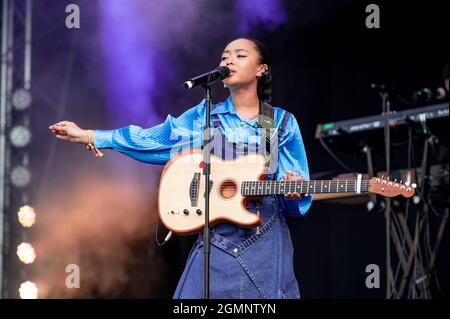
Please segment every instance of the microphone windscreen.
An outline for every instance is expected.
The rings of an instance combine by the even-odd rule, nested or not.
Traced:
[[[224,66],[221,66],[216,69],[219,71],[221,78],[222,79],[223,79],[229,76],[230,72],[230,69],[228,67]]]

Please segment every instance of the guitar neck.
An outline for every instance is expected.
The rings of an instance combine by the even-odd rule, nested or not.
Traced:
[[[289,192],[297,192],[302,194],[307,193],[311,194],[330,193],[364,193],[368,192],[369,180],[312,180],[310,181],[243,181],[241,187],[241,192],[242,196],[257,196],[270,195],[285,194]]]

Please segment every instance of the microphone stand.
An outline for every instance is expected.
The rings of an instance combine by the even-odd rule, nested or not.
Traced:
[[[209,281],[210,259],[210,239],[209,216],[209,204],[211,183],[210,178],[211,166],[211,140],[210,115],[212,98],[211,97],[211,84],[219,78],[223,79],[229,75],[230,71],[227,67],[218,67],[214,72],[207,73],[185,83],[185,88],[189,89],[195,86],[201,82],[205,92],[205,124],[203,130],[203,145],[202,149],[203,161],[203,174],[205,177],[205,218],[203,238],[204,244],[204,299],[209,299]],[[196,85],[195,81],[199,81]]]
[[[205,90],[205,125],[203,131],[204,132],[203,139],[203,164],[204,162],[203,173],[205,177],[205,220],[203,238],[204,236],[204,299],[209,299],[209,284],[210,240],[209,215],[210,181],[210,162],[211,138],[210,119],[211,97],[211,87],[210,86],[209,80],[202,86]]]
[[[385,209],[386,227],[386,298],[390,300],[392,292],[391,281],[393,279],[392,275],[391,260],[391,254],[390,250],[391,242],[391,201],[390,197],[385,199],[386,205]],[[386,172],[387,176],[390,176],[390,149],[391,145],[390,138],[390,130],[389,123],[390,109],[389,94],[388,90],[382,90],[380,93],[382,104],[383,114],[385,118],[384,134],[385,140],[385,150],[386,168]]]
[[[390,166],[391,162],[390,149],[391,145],[390,136],[390,129],[389,125],[391,112],[390,108],[389,93],[395,90],[393,86],[387,86],[383,84],[372,83],[370,88],[378,90],[381,100],[384,119],[384,139],[385,149],[386,171],[386,175],[390,177]],[[391,244],[391,198],[387,197],[385,201],[386,206],[384,212],[386,220],[385,228],[386,236],[386,298],[390,300],[392,293],[395,284],[392,272],[391,261],[391,254],[390,250]]]

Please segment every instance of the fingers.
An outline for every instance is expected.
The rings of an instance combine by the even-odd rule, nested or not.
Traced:
[[[51,131],[51,132],[55,134],[57,139],[64,140],[69,140],[69,139],[66,126],[67,122],[68,121],[63,121],[59,122],[49,126],[49,128]]]
[[[56,124],[49,126],[50,131],[51,130],[56,130],[54,129],[59,130],[66,129],[66,126],[65,125],[61,125]]]
[[[55,128],[51,129],[51,132],[56,134],[63,135],[67,135],[67,130],[64,128]]]
[[[59,126],[55,125],[56,126],[50,126],[49,129],[53,131],[53,130],[56,131],[67,131],[67,127],[63,126]]]
[[[297,192],[289,192],[285,194],[285,198],[289,200],[297,199],[301,199],[301,194]],[[307,194],[304,195],[307,196]]]
[[[56,125],[65,126],[71,123],[73,123],[66,120],[63,121],[59,121],[61,122],[56,123]]]
[[[305,177],[301,176],[297,176],[297,175],[295,172],[291,171],[286,171],[285,175],[282,178],[282,180],[298,180],[303,181]],[[301,199],[302,195],[300,193],[296,192],[289,192],[285,194],[285,198],[289,200],[297,199]],[[304,196],[307,196],[305,193]]]
[[[73,123],[72,122],[66,121],[62,121],[58,122],[49,126],[49,128],[51,131],[51,132],[56,134],[60,136],[67,136],[68,134],[67,130],[68,130],[69,127],[68,126]]]
[[[56,139],[57,138],[61,140],[70,140],[70,137],[69,137],[65,135],[58,135],[60,134],[56,135]]]
[[[73,123],[74,122],[66,121],[62,121],[58,122],[49,126],[49,129],[60,129],[66,127],[68,125]]]
[[[282,178],[282,180],[291,180],[296,181],[301,180],[299,181],[303,181],[306,179],[302,176],[298,176],[294,171],[286,171],[285,175]]]
[[[303,194],[297,193],[299,192],[295,192],[293,193],[289,192],[284,195],[287,200],[297,200],[302,198],[303,197],[307,197],[310,195],[307,193]]]
[[[296,175],[295,172],[291,171],[286,171],[285,176],[288,180],[289,179]]]

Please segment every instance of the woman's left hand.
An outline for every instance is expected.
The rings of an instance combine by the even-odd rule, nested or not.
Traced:
[[[283,175],[283,180],[292,181],[303,181],[304,179],[304,177],[302,176],[298,176],[294,173],[296,172],[289,171],[288,170],[284,176]],[[285,194],[285,198],[289,200],[294,200],[292,199],[298,200],[302,198],[302,196],[300,193],[296,192],[289,192]],[[307,197],[309,195],[307,194],[303,194],[303,197]]]

